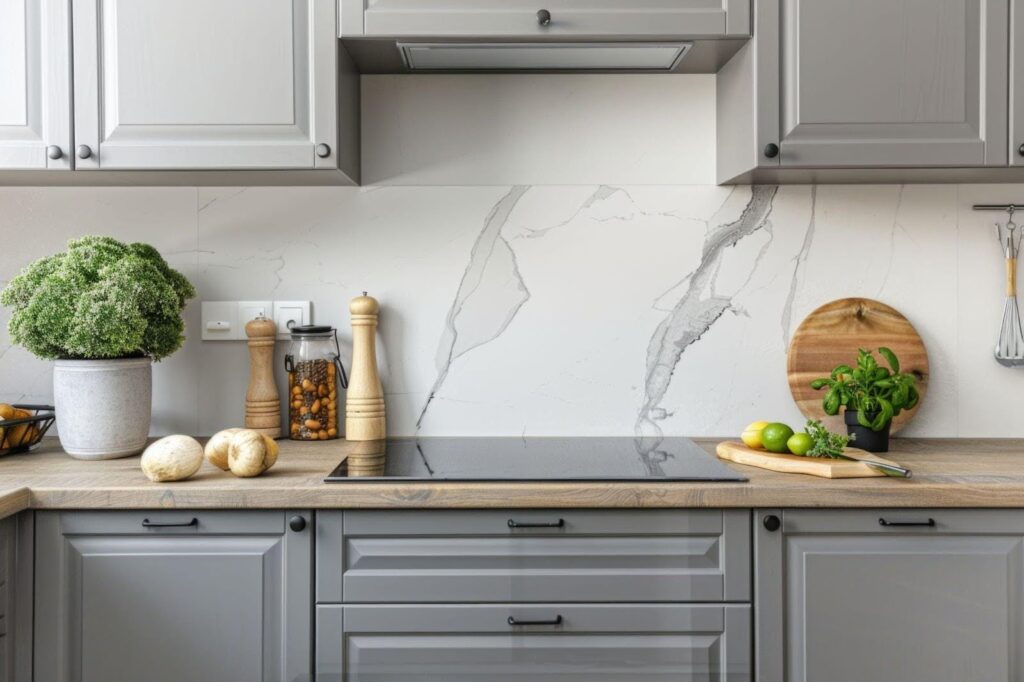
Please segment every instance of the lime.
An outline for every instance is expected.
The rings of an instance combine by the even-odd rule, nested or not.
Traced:
[[[787,442],[795,433],[788,425],[781,423],[769,423],[761,432],[761,440],[765,448],[769,451],[779,453],[788,453]]]
[[[793,435],[789,438],[786,444],[790,452],[795,455],[806,455],[813,445],[813,439],[808,433],[800,432]]]
[[[756,421],[747,426],[741,435],[741,439],[745,445],[751,448],[760,449],[764,448],[761,438],[761,431],[770,423],[766,421]]]

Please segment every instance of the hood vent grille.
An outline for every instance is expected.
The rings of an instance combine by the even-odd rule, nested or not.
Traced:
[[[452,43],[397,43],[405,66],[412,71],[633,71],[666,72],[674,69],[693,45],[687,42],[667,43],[502,43],[496,44]]]

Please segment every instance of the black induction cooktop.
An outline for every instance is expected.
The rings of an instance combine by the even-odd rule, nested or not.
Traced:
[[[653,440],[622,437],[526,438],[433,437],[427,438],[391,440],[348,444],[356,451],[327,476],[325,482],[370,481],[461,481],[465,482],[510,481],[628,481],[639,482],[662,481],[714,482],[747,480],[689,439],[676,437]]]

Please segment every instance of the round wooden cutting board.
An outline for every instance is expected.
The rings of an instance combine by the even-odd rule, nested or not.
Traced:
[[[915,373],[922,402],[927,388],[929,369],[927,354],[923,341],[911,323],[895,309],[875,300],[860,298],[845,298],[828,303],[811,312],[801,323],[795,332],[789,347],[787,369],[790,390],[801,412],[809,418],[825,419],[822,407],[823,391],[816,391],[809,386],[813,379],[828,376],[833,368],[841,364],[855,365],[859,348],[874,350],[876,357],[884,367],[888,364],[877,353],[877,348],[884,346],[892,349],[900,361],[902,371]],[[913,410],[901,412],[893,421],[892,431],[896,432],[908,423],[920,407],[920,402]],[[828,418],[825,423],[834,431],[845,432],[840,416]]]

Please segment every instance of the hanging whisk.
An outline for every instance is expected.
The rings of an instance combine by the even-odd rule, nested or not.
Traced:
[[[1015,205],[1008,205],[1007,210],[1009,215],[1005,225],[995,224],[1000,247],[1003,252],[1006,266],[1006,297],[1001,327],[995,351],[995,358],[1002,365],[1012,367],[1024,367],[1024,334],[1017,299],[1016,273],[1017,269],[1017,260],[1021,244],[1021,232],[1013,220]]]

